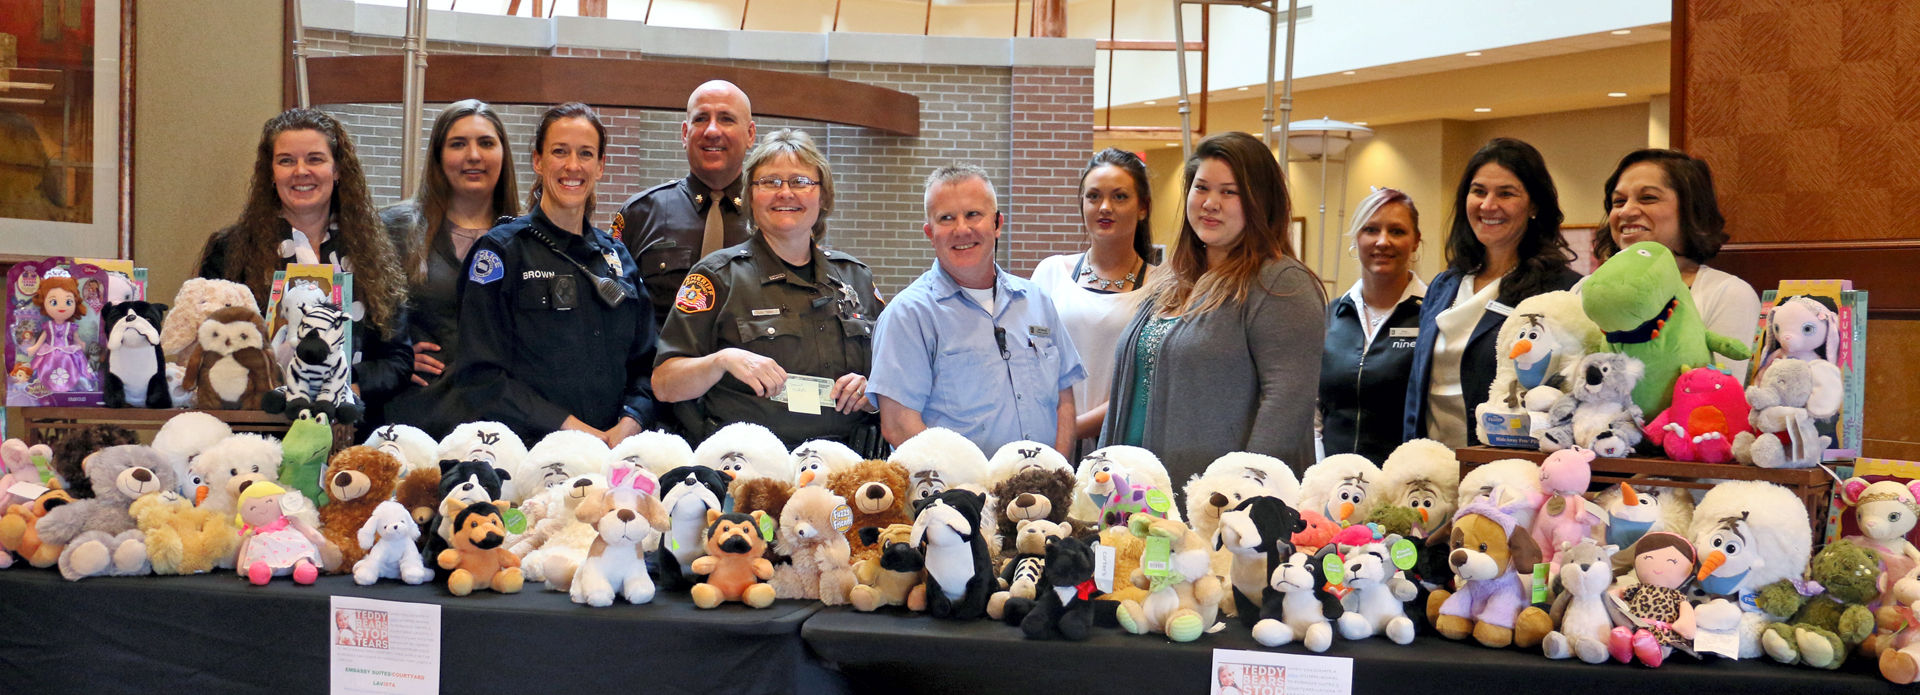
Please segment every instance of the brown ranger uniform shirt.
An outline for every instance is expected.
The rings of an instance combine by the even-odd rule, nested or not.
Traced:
[[[747,237],[743,183],[739,177],[717,194],[696,177],[690,176],[657,185],[629,198],[611,220],[608,232],[615,240],[623,243],[637,262],[640,276],[654,308],[655,330],[660,329],[670,312],[674,296],[689,269],[699,257],[709,206],[721,204],[725,245],[730,246],[744,242]]]

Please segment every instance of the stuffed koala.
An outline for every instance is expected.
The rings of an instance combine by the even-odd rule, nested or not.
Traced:
[[[195,391],[194,408],[204,410],[237,409],[256,410],[261,408],[264,397],[275,385],[277,371],[269,353],[265,351],[266,324],[257,311],[247,307],[229,307],[212,312],[199,326],[198,339],[187,355],[184,387]]]
[[[1603,457],[1626,457],[1643,438],[1643,413],[1632,397],[1635,387],[1645,374],[1645,368],[1639,360],[1620,353],[1601,352],[1587,355],[1577,365],[1568,393],[1555,402],[1548,411],[1550,426],[1541,436],[1541,451],[1550,453],[1576,446],[1591,449]]]
[[[1816,421],[1832,417],[1839,411],[1844,395],[1838,368],[1826,360],[1805,360],[1782,358],[1770,362],[1746,391],[1753,431],[1735,435],[1732,446],[1734,458],[1742,463],[1767,468],[1801,468],[1814,466],[1821,462],[1833,438],[1819,434]]]
[[[145,574],[152,571],[145,542],[129,509],[133,501],[142,495],[176,488],[173,469],[164,455],[148,447],[136,445],[122,445],[101,450],[87,457],[82,465],[93,487],[94,497],[74,502],[52,510],[36,524],[41,540],[53,546],[63,546],[58,562],[62,576],[69,580],[108,574],[119,576]]]
[[[108,305],[102,312],[102,326],[106,327],[106,344],[108,348],[108,367],[103,375],[103,396],[106,407],[124,407],[133,406],[157,409],[172,408],[173,404],[167,383],[164,352],[161,346],[160,328],[167,310],[167,305],[140,301],[127,301]]]

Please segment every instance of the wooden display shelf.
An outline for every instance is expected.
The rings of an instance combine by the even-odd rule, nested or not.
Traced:
[[[1815,539],[1824,537],[1830,496],[1834,481],[1831,475],[1822,468],[1786,469],[1769,469],[1732,463],[1718,464],[1676,461],[1670,459],[1637,457],[1619,458],[1602,457],[1592,461],[1593,482],[1597,484],[1629,483],[1633,485],[1703,490],[1713,487],[1718,481],[1739,480],[1771,482],[1792,490],[1807,507]],[[1502,459],[1517,458],[1539,463],[1547,457],[1540,451],[1476,446],[1457,449],[1456,454],[1463,474],[1483,464]]]
[[[176,409],[109,408],[103,407],[23,407],[16,409],[20,416],[19,433],[28,444],[53,441],[58,438],[61,431],[78,429],[98,424],[118,425],[136,431],[157,431],[167,420],[188,410]],[[254,410],[211,410],[204,411],[226,423],[236,432],[251,432],[284,434],[291,422],[283,416]]]

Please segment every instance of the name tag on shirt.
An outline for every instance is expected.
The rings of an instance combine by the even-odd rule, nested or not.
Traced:
[[[1417,338],[1420,329],[1417,327],[1391,327],[1388,334],[1389,338]]]
[[[751,311],[752,316],[757,317],[778,316],[780,313],[780,309],[776,308],[772,308],[770,309],[755,309]]]
[[[1031,336],[1045,337],[1050,336],[1050,327],[1030,325],[1028,330]]]
[[[1487,308],[1488,311],[1499,314],[1503,316],[1512,316],[1513,308],[1498,301],[1488,301]]]

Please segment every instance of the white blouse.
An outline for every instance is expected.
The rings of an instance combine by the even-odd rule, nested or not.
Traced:
[[[1430,373],[1427,416],[1427,436],[1452,448],[1468,446],[1468,421],[1461,378],[1462,360],[1473,331],[1480,321],[1491,301],[1498,296],[1501,280],[1497,279],[1475,294],[1472,288],[1477,276],[1462,277],[1451,306],[1436,315],[1437,333]]]

